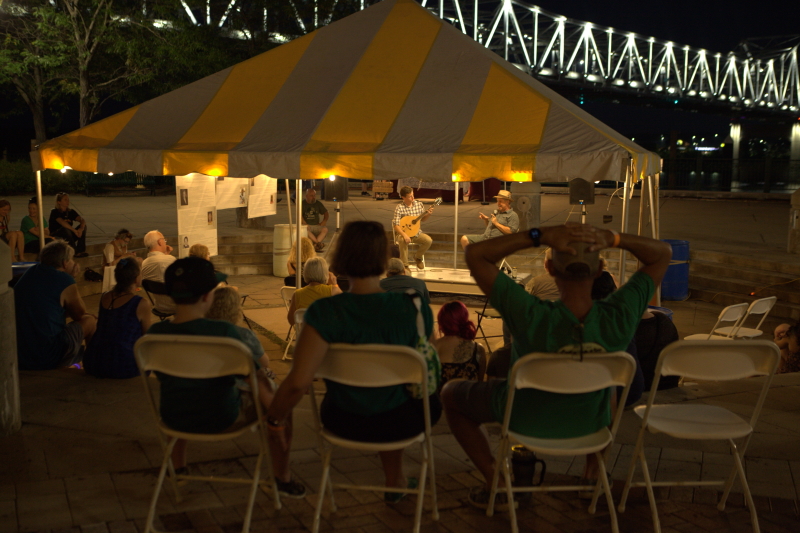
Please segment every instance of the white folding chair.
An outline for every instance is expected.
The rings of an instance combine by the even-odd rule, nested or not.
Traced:
[[[144,533],[154,532],[153,523],[158,499],[167,471],[178,501],[181,497],[176,483],[178,479],[251,484],[250,495],[242,529],[243,533],[249,532],[253,506],[259,485],[262,466],[266,461],[266,469],[276,509],[280,509],[281,505],[276,485],[273,481],[272,464],[261,406],[259,402],[257,377],[251,352],[243,342],[231,338],[208,336],[148,334],[141,337],[135,344],[134,352],[155,421],[164,453],[161,467],[151,502]],[[161,420],[156,395],[156,380],[147,376],[148,371],[160,372],[172,376],[191,379],[207,379],[235,375],[246,376],[249,383],[255,409],[254,416],[241,425],[214,434],[189,433],[172,429]],[[176,475],[170,456],[178,439],[212,442],[234,439],[248,432],[258,432],[259,452],[252,479],[234,478],[224,478],[212,476]]]
[[[295,320],[295,327],[297,331],[297,336],[299,339],[300,332],[302,331],[302,327],[304,322],[304,316],[308,308],[296,309],[294,316]]]
[[[690,341],[697,340],[734,340],[730,333],[723,335],[715,335],[721,322],[734,322],[732,328],[736,328],[740,323],[746,311],[748,305],[746,302],[725,307],[720,313],[717,321],[708,334],[695,334],[684,337],[684,340]]]
[[[715,329],[714,333],[721,335],[726,335],[738,338],[753,338],[762,335],[763,331],[760,328],[777,300],[777,296],[773,296],[756,300],[751,303],[744,315],[737,325]],[[763,315],[755,328],[749,328],[743,327],[750,315]]]
[[[759,533],[757,513],[746,479],[743,463],[745,453],[780,359],[780,349],[771,341],[750,341],[734,340],[723,343],[713,341],[677,341],[667,346],[660,354],[647,404],[633,409],[642,419],[642,424],[632,457],[618,510],[623,513],[630,487],[646,486],[655,532],[660,533],[660,524],[653,490],[653,486],[695,486],[724,485],[724,490],[718,505],[718,510],[724,510],[727,498],[737,475],[740,479],[746,503],[750,511],[753,531]],[[672,437],[694,440],[727,440],[730,446],[734,464],[726,481],[652,481],[644,454],[644,438],[647,433],[663,433]],[[669,375],[680,375],[699,380],[728,381],[758,376],[766,376],[749,421],[723,407],[701,403],[687,403],[658,405],[654,404],[660,378]],[[637,460],[642,464],[644,482],[632,482]],[[737,448],[736,439],[741,439],[741,445]]]
[[[516,389],[532,388],[559,394],[576,394],[593,392],[616,386],[624,387],[617,405],[624,406],[636,368],[635,360],[625,352],[583,354],[582,360],[575,354],[531,353],[521,358],[513,365],[508,383],[509,389],[498,452],[486,516],[492,516],[501,470],[504,477],[513,533],[519,532],[513,500],[513,492],[575,491],[585,490],[584,486],[557,485],[516,487],[512,486],[510,469],[508,462],[511,445],[517,443],[536,453],[560,456],[595,454],[599,467],[598,481],[588,511],[594,514],[601,491],[605,493],[613,532],[618,533],[618,525],[606,469],[606,456],[615,437],[623,412],[623,408],[618,408],[610,428],[604,427],[593,433],[579,437],[562,439],[544,439],[527,436],[508,429]]]
[[[285,305],[287,312],[289,311],[292,298],[296,290],[296,287],[284,286],[280,289],[280,293]],[[292,358],[288,356],[288,352],[289,348],[296,337],[297,329],[295,325],[291,325],[287,334],[285,341],[287,342],[282,359],[283,360],[291,360]]]
[[[331,512],[337,511],[332,489],[337,488],[376,491],[384,491],[417,494],[414,532],[418,533],[420,528],[427,472],[430,467],[430,489],[432,497],[433,519],[438,521],[439,515],[437,502],[431,426],[427,388],[427,363],[417,351],[406,346],[375,344],[352,345],[335,343],[330,345],[321,365],[316,372],[315,377],[351,386],[362,387],[381,387],[412,383],[418,383],[422,385],[425,427],[423,432],[404,440],[388,442],[366,442],[349,440],[336,435],[324,428],[320,420],[313,387],[311,387],[311,405],[319,434],[323,468],[312,531],[318,533],[326,488],[330,499]],[[334,446],[370,452],[380,452],[404,449],[419,442],[422,450],[418,489],[380,486],[344,484],[333,484],[330,479],[331,454]]]

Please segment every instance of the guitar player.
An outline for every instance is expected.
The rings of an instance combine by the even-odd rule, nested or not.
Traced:
[[[418,245],[414,258],[418,271],[424,270],[423,255],[430,247],[432,243],[431,237],[419,230],[414,234],[410,235],[401,228],[400,221],[405,217],[411,216],[415,218],[422,216],[420,221],[424,221],[430,216],[433,211],[433,206],[426,210],[423,203],[414,199],[413,188],[405,186],[400,189],[401,203],[396,206],[392,223],[396,234],[395,237],[400,250],[400,258],[407,270],[409,268],[408,251],[408,244],[413,243]]]
[[[480,235],[463,235],[460,242],[463,248],[472,243],[478,242],[506,234],[516,233],[519,228],[519,218],[515,211],[511,210],[511,203],[512,197],[510,191],[502,190],[494,197],[497,201],[497,208],[491,216],[479,212],[479,216],[486,226],[484,233]]]

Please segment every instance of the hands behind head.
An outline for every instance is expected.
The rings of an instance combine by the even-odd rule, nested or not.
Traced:
[[[601,229],[587,224],[582,224],[573,222],[569,222],[562,226],[546,227],[546,239],[545,243],[557,251],[570,253],[574,255],[577,251],[572,247],[568,245],[573,242],[583,242],[592,244],[588,250],[593,251],[601,250],[612,246],[613,242],[613,235],[610,231]]]

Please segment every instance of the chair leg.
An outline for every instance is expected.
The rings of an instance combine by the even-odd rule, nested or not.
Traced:
[[[247,510],[243,520],[243,524],[242,533],[247,533],[249,532],[253,509],[257,491],[258,492],[260,475],[264,454],[262,449],[258,456],[253,475],[253,481],[248,502]]]
[[[508,461],[508,454],[502,464],[503,473],[506,489],[509,512],[509,518],[512,528],[512,533],[519,533],[519,529],[517,521],[514,496]],[[509,444],[507,441],[505,450],[508,450]]]
[[[751,515],[751,521],[754,533],[760,533],[760,528],[756,508],[746,478],[741,458],[738,452],[734,450],[734,459],[737,471],[740,477],[744,496]]]
[[[724,486],[724,490],[717,507],[721,511],[725,509],[727,499],[731,490],[737,474],[737,469],[735,464],[734,464]],[[731,447],[732,455],[738,455],[738,450],[736,445],[733,440],[728,440]]]
[[[292,343],[295,337],[295,326],[291,326],[293,327],[290,330],[289,339],[286,346],[282,359],[284,361],[293,359],[291,358],[293,357],[288,357],[288,350]]]
[[[599,466],[599,480],[602,484],[602,488],[605,493],[610,516],[612,533],[619,533],[618,521],[606,469],[604,456],[601,452],[597,452],[596,454]],[[599,496],[599,492],[596,487],[593,497],[589,512],[593,514],[595,513],[597,500]]]
[[[636,462],[639,455],[642,451],[645,428],[641,428],[632,456],[622,493],[618,507],[620,513],[625,512],[627,499],[631,486],[636,467]]]
[[[493,516],[494,510],[494,505],[498,486],[501,464],[504,464],[506,459],[507,449],[509,446],[509,442],[507,438],[502,438],[499,445],[497,458],[495,464],[494,474],[491,482],[489,499],[486,513],[489,517]]]
[[[414,527],[413,532],[415,533],[419,533],[421,525],[422,514],[424,501],[424,494],[425,484],[427,480],[427,474],[428,464],[430,460],[427,447],[426,447],[424,442],[422,448],[422,462],[420,470],[419,486],[419,491],[417,495],[417,499],[415,511]]]
[[[653,521],[654,533],[661,533],[660,526],[660,522],[651,480],[644,452],[640,450],[639,456],[641,463],[646,485],[648,497],[650,502],[652,517]]]
[[[430,468],[430,488],[432,499],[432,507],[433,505],[432,516],[433,520],[438,521],[439,519],[438,503],[436,481],[435,471],[434,452],[432,440],[427,438],[428,453]]]
[[[333,504],[332,486],[329,481],[329,477],[331,456],[331,448],[326,448],[323,453],[323,467],[320,488],[318,492],[318,499],[315,511],[312,529],[312,533],[318,533],[320,525],[322,508],[324,503],[324,497],[326,489],[330,489],[331,501]]]
[[[165,449],[164,457],[159,473],[153,495],[152,495],[150,507],[147,518],[144,533],[150,533],[153,529],[153,523],[155,516],[158,498],[166,475],[167,468],[171,463],[171,459],[170,455],[177,439],[171,438]]]

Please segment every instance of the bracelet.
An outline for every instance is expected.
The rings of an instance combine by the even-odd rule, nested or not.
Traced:
[[[271,431],[284,431],[286,426],[275,426],[271,424],[268,421],[267,426],[268,430]]]
[[[540,245],[541,231],[537,228],[531,228],[528,233],[528,235],[532,241],[533,243],[533,247],[539,247]]]
[[[619,245],[621,240],[620,234],[616,231],[612,229],[610,230],[614,237],[613,242],[611,246],[612,248],[616,248],[620,246]]]

